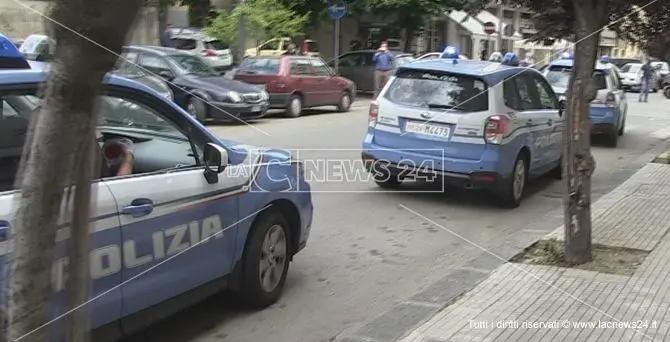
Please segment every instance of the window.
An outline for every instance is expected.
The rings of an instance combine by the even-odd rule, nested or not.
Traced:
[[[485,111],[489,109],[488,99],[487,84],[479,78],[434,70],[399,69],[394,80],[385,96],[390,101],[401,104],[418,107],[452,109],[464,112],[472,112]]]
[[[171,68],[165,59],[161,57],[155,55],[147,54],[143,54],[140,58],[138,64],[149,71],[155,74],[159,74],[159,73],[167,71],[167,72],[171,72]]]
[[[519,108],[517,109],[522,111],[527,110],[540,109],[541,105],[538,97],[536,93],[531,90],[535,85],[528,75],[524,73],[511,78],[515,83],[515,88],[516,88],[519,100]]]
[[[360,53],[355,53],[351,54],[348,54],[341,57],[340,58],[338,62],[339,63],[338,67],[358,67],[363,65],[363,57],[364,55]]]
[[[171,39],[173,47],[180,50],[192,50],[196,49],[197,45],[197,41],[193,39],[178,38],[175,38]]]
[[[238,73],[245,74],[270,75],[275,75],[279,73],[280,69],[280,62],[278,58],[245,58],[241,63],[238,69]]]
[[[637,73],[641,71],[642,64],[636,64],[630,63],[625,65],[621,68],[621,72],[624,73]]]
[[[199,57],[183,53],[178,54],[170,55],[166,58],[168,58],[177,64],[185,73],[190,74],[205,76],[212,75],[218,75],[215,71]]]
[[[314,75],[314,74],[311,68],[310,61],[305,59],[298,59],[294,58],[290,60],[290,74],[293,75],[305,75],[310,76]]]
[[[316,75],[321,76],[329,76],[333,74],[333,71],[320,59],[314,58],[309,60],[313,69]]]
[[[539,97],[539,100],[541,107],[540,109],[558,109],[559,105],[556,96],[548,83],[538,75],[534,75],[533,77],[535,85],[535,88]]]
[[[363,67],[371,67],[375,65],[374,58],[374,53],[361,53],[361,62]]]
[[[503,92],[504,102],[506,106],[512,109],[517,110],[522,110],[518,93],[516,87],[516,83],[513,77],[506,79],[503,83]]]
[[[219,40],[212,40],[204,42],[204,45],[206,49],[217,50],[225,50],[230,48],[229,44],[221,41]]]
[[[271,50],[276,51],[274,50],[279,50],[279,40],[274,39],[267,42],[260,46],[258,50]]]
[[[123,138],[131,140],[133,156],[132,175],[142,175],[147,173],[164,172],[199,166],[206,138],[196,133],[186,134],[191,128],[187,121],[173,122],[162,116],[163,108],[158,108],[148,102],[136,100],[132,97],[113,95],[100,96],[100,120],[97,131],[102,166],[100,177],[116,177],[119,165],[106,163],[106,158],[113,158],[108,150],[103,152],[103,145],[110,140]],[[43,100],[29,94],[22,93],[18,95],[0,94],[4,112],[5,104],[13,109],[11,117],[2,117],[0,123],[0,192],[12,190],[29,124],[32,116],[38,112]],[[174,118],[179,118],[176,114]]]
[[[560,66],[552,65],[546,70],[545,76],[552,87],[557,88],[568,88],[572,71],[571,67],[564,66]],[[601,70],[594,70],[593,78],[597,85],[598,89],[607,89],[607,83],[606,78],[605,71]]]

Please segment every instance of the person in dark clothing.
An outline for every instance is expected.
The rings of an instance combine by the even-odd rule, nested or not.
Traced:
[[[172,27],[172,25],[168,23],[166,26],[166,28],[163,32],[160,39],[161,46],[166,47],[172,47],[172,43],[171,41],[172,35],[171,31]]]
[[[294,43],[290,43],[287,48],[287,50],[282,54],[285,55],[300,55],[300,51],[297,49],[295,44]]]
[[[641,68],[642,74],[641,82],[642,81],[639,98],[639,102],[648,102],[648,95],[652,87],[653,77],[655,71],[651,64],[651,62],[648,58],[646,62]]]
[[[388,51],[388,45],[384,40],[381,44],[378,50],[373,57],[373,61],[375,65],[374,78],[373,82],[374,84],[374,98],[376,98],[386,83],[388,79],[390,71],[393,67],[394,58],[392,54]]]

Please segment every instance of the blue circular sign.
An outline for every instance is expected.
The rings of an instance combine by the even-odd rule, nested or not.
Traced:
[[[343,0],[329,0],[328,2],[328,6],[327,10],[329,17],[335,20],[338,20],[342,18],[346,15],[347,9],[347,2]]]

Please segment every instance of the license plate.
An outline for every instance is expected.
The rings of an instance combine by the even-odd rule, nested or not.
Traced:
[[[431,123],[427,123],[408,121],[405,126],[405,132],[420,134],[430,136],[444,138],[448,138],[450,133],[450,128],[446,126],[430,124]]]
[[[257,112],[261,110],[261,106],[253,106],[252,108],[252,112]]]

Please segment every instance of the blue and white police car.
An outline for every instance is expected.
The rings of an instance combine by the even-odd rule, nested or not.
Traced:
[[[628,107],[626,94],[622,87],[618,70],[614,64],[608,62],[606,57],[596,63],[593,78],[598,89],[596,98],[590,105],[589,117],[591,124],[591,134],[596,135],[603,135],[609,146],[616,147],[619,137],[624,134]],[[566,96],[567,90],[574,61],[571,54],[565,53],[558,59],[548,64],[543,73],[557,94],[561,97]]]
[[[284,285],[290,261],[305,246],[310,233],[313,211],[309,184],[304,181],[302,165],[283,150],[254,148],[218,138],[178,106],[147,86],[110,74],[103,81],[101,120],[97,132],[104,160],[114,160],[114,139],[131,145],[134,158],[131,174],[119,174],[107,163],[94,185],[94,206],[91,221],[91,244],[90,261],[93,297],[98,297],[90,305],[94,341],[116,340],[222,289],[233,289],[250,307],[263,308],[277,301]],[[31,116],[37,113],[43,102],[38,91],[47,76],[43,70],[28,70],[4,44],[7,40],[0,36],[0,70],[0,132],[0,240],[0,273],[9,252],[7,238],[15,218],[14,204],[20,190],[14,188],[14,180]],[[53,271],[54,315],[62,314],[67,263],[65,243],[68,237],[68,224],[62,221],[57,236]],[[59,320],[51,326],[53,337],[62,336],[63,327]],[[135,119],[121,120],[125,115]]]
[[[560,177],[563,121],[558,97],[541,73],[531,68],[513,67],[485,61],[458,60],[458,50],[447,46],[443,58],[416,62],[400,67],[390,79],[370,108],[368,129],[362,146],[362,157],[379,186],[392,189],[400,185],[406,175],[417,176],[419,172],[405,172],[407,165],[421,166],[422,173],[428,164],[442,180],[470,189],[482,188],[491,190],[505,207],[518,207],[528,179],[553,171]]]

